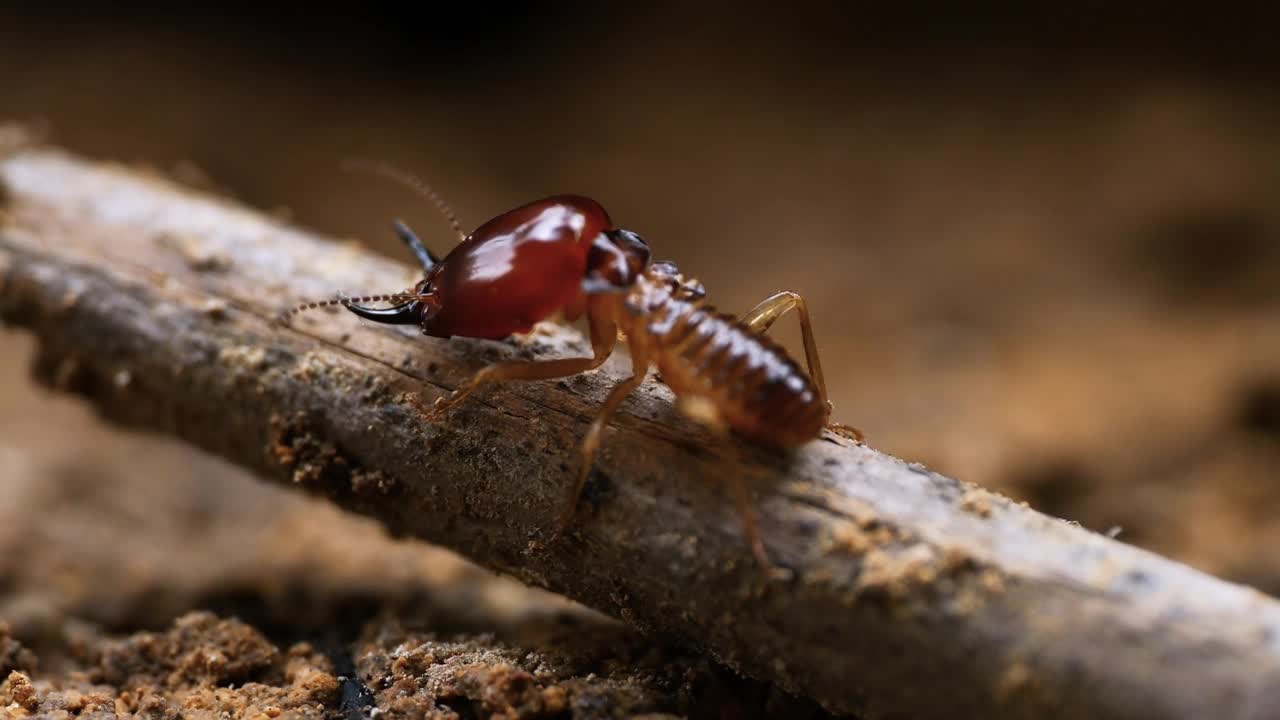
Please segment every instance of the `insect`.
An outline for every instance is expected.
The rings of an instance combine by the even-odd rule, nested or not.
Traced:
[[[498,340],[530,331],[537,322],[558,315],[571,322],[586,316],[592,350],[591,357],[496,362],[481,369],[449,396],[438,399],[427,415],[434,422],[485,383],[557,379],[597,369],[609,358],[622,335],[631,354],[632,374],[611,389],[582,441],[576,481],[558,522],[560,532],[571,526],[605,428],[616,410],[655,364],[685,413],[725,438],[732,433],[766,447],[784,450],[802,446],[828,428],[861,442],[861,431],[830,421],[831,411],[808,310],[802,296],[786,290],[769,297],[741,318],[719,311],[707,302],[704,285],[682,274],[673,262],[653,260],[648,244],[638,233],[617,227],[601,204],[582,195],[552,195],[506,211],[466,234],[448,206],[425,183],[385,166],[364,167],[413,186],[434,202],[462,241],[441,260],[402,222],[396,219],[392,227],[423,268],[423,277],[411,290],[390,294],[340,298],[301,304],[281,314],[282,322],[301,311],[339,304],[358,316],[378,323],[418,325],[424,335],[439,338],[458,336]],[[793,309],[799,317],[808,373],[765,333],[779,318]],[[771,567],[755,524],[744,480],[736,475],[729,478],[749,545],[757,561],[766,569]],[[368,303],[395,303],[388,307],[371,307]]]

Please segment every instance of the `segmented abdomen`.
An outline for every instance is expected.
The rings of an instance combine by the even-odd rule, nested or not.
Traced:
[[[699,302],[670,298],[652,311],[645,325],[655,359],[666,383],[679,395],[696,395],[712,402],[726,422],[741,434],[759,443],[780,447],[791,447],[813,440],[826,424],[827,409],[812,381],[779,344],[746,328],[739,320]]]

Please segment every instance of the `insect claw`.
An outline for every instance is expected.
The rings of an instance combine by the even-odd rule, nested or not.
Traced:
[[[439,397],[434,401],[429,409],[423,410],[423,416],[426,421],[433,423],[440,421],[448,410],[460,399],[456,391],[446,396]]]
[[[435,423],[439,421],[449,406],[448,399],[444,397],[436,398],[429,407],[417,394],[412,394],[407,397],[408,402],[416,409],[422,419],[429,423]]]
[[[840,423],[831,423],[826,427],[834,433],[861,445],[865,444],[865,433],[857,428]]]

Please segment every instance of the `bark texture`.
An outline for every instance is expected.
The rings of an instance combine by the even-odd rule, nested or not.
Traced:
[[[495,358],[587,355],[590,347],[575,333],[548,327],[511,343],[427,339],[408,329],[363,324],[344,311],[300,316],[290,330],[272,326],[274,314],[300,300],[410,287],[413,269],[127,167],[92,164],[53,150],[27,148],[0,159],[0,318],[40,339],[36,375],[47,384],[82,395],[111,421],[175,436],[259,473],[378,519],[393,531],[453,549],[482,565],[579,600],[644,630],[680,640],[743,672],[816,699],[831,710],[875,718],[1267,718],[1280,709],[1280,606],[1274,600],[834,435],[787,457],[740,445],[741,466],[732,465],[708,434],[674,412],[670,391],[651,377],[623,407],[607,433],[574,534],[551,543],[550,534],[575,474],[578,444],[610,386],[629,372],[623,358],[566,381],[509,384],[480,391],[438,424],[425,423],[418,411]],[[732,494],[718,479],[733,466],[747,474],[767,551],[790,577],[763,578],[742,536]]]

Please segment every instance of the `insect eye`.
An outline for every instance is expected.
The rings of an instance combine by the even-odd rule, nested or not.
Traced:
[[[621,255],[627,258],[633,272],[639,272],[649,263],[651,254],[648,244],[639,234],[628,230],[617,229],[606,231],[603,236],[619,251]]]
[[[624,248],[632,248],[648,250],[649,246],[643,237],[633,231],[622,229],[609,231],[606,233],[614,243]]]
[[[685,298],[691,300],[697,300],[705,298],[706,292],[704,285],[699,281],[695,279],[684,282],[679,288],[681,295]]]
[[[654,272],[661,276],[674,279],[678,272],[676,266],[671,261],[655,261],[651,266]]]

